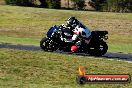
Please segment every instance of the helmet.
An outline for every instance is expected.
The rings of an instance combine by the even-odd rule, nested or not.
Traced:
[[[78,21],[75,17],[71,17],[67,20],[67,24],[74,28],[78,25]]]
[[[74,44],[71,48],[71,51],[74,52],[78,51],[78,47],[75,45]]]

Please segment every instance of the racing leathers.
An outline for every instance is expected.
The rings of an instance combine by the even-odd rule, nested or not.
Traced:
[[[82,42],[83,39],[85,42],[85,43],[89,44],[91,38],[91,34],[90,30],[86,27],[85,26],[81,27],[82,26],[77,25],[73,31],[73,35],[72,39],[73,43],[75,40],[75,45],[79,48],[81,46]]]

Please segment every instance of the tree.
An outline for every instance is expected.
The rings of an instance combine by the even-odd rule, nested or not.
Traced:
[[[61,6],[61,0],[46,0],[47,6],[49,8],[59,9]]]
[[[98,11],[101,10],[104,4],[104,2],[105,4],[107,0],[92,0],[90,1],[89,2],[90,6],[92,6],[94,8],[96,8],[94,9]]]
[[[71,0],[74,4],[73,5],[75,9],[79,10],[83,10],[86,5],[85,4],[85,0]]]
[[[103,9],[106,9],[106,11],[117,12],[132,12],[132,0],[107,0],[107,3],[105,3]]]
[[[67,0],[68,7],[69,9],[70,1],[70,0]]]
[[[46,8],[47,6],[46,0],[39,0],[41,4],[40,6]]]
[[[21,6],[34,6],[33,1],[35,0],[5,0],[6,4],[16,5]]]
[[[132,0],[118,0],[118,5],[120,9],[119,11],[122,12],[132,12]]]

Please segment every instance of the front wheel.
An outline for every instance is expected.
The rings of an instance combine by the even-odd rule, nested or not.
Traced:
[[[108,45],[105,43],[107,42],[101,41],[96,45],[94,45],[94,46],[89,48],[89,52],[88,53],[93,56],[100,56],[104,55],[107,51],[108,49]]]
[[[48,45],[49,41],[48,38],[45,37],[41,39],[40,44],[41,49],[42,49],[46,51],[48,51]]]
[[[53,41],[52,39],[48,38],[44,38],[46,37],[42,38],[41,42],[40,40],[40,45],[41,49],[45,50],[43,51],[48,51],[52,52],[57,50],[58,48],[58,44]]]

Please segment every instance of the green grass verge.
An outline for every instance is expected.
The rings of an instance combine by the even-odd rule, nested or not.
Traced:
[[[40,41],[43,35],[43,33],[46,34],[46,33],[50,27],[56,24],[58,25],[64,23],[67,18],[71,16],[75,16],[76,17],[85,24],[91,29],[91,31],[98,28],[98,30],[107,30],[109,33],[109,38],[108,42],[109,46],[109,51],[117,52],[132,53],[132,30],[132,14],[130,13],[120,13],[102,12],[98,12],[84,11],[64,10],[58,10],[50,9],[38,8],[22,7],[14,6],[0,5],[0,42],[10,43],[19,44],[28,44],[39,45],[39,41]]]
[[[12,37],[4,36],[0,36],[0,43],[7,43],[16,44],[29,45],[34,45],[39,46],[40,39],[35,38],[37,39],[33,38],[26,38]]]
[[[77,75],[78,75],[78,67],[81,66],[85,67],[88,74],[125,74],[130,73],[128,74],[132,75],[132,63],[125,62],[121,61],[112,60],[108,60],[105,58],[86,57],[82,56],[70,55],[59,54],[44,52],[38,51],[40,52],[24,51],[15,50],[5,49],[0,49],[0,87],[3,88],[130,88],[132,87],[132,83],[128,84],[87,84],[83,86],[78,85],[75,80]]]
[[[128,53],[132,53],[132,44],[128,44],[116,43],[110,43],[112,44],[108,44],[109,48],[108,51],[111,52],[122,52],[128,54]]]

